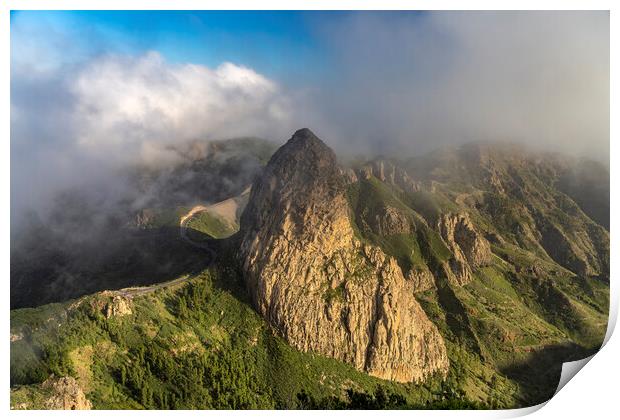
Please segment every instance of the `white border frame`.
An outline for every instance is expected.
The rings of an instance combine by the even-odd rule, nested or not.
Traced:
[[[461,1],[455,0],[425,0],[411,1],[401,0],[369,1],[341,0],[309,0],[290,2],[279,0],[264,0],[260,2],[249,0],[210,1],[188,0],[153,0],[147,1],[125,0],[6,0],[1,5],[2,39],[2,99],[3,140],[2,144],[1,189],[3,220],[1,227],[4,239],[2,256],[5,320],[1,330],[8,339],[10,327],[8,312],[9,305],[10,249],[9,239],[10,219],[9,193],[10,185],[10,10],[101,10],[105,9],[134,10],[231,10],[235,9],[260,10],[347,10],[351,9],[370,10],[610,10],[610,125],[611,217],[610,232],[615,232],[616,223],[613,216],[617,210],[618,174],[616,147],[614,143],[618,132],[616,123],[618,90],[613,74],[620,74],[618,64],[617,19],[613,1],[595,0],[500,1],[480,0]],[[383,414],[403,418],[414,416],[459,419],[502,418],[515,417],[532,413],[547,405],[545,409],[537,412],[534,416],[540,418],[597,418],[609,418],[611,412],[618,413],[616,379],[620,371],[616,354],[620,354],[620,342],[611,336],[617,320],[619,292],[615,283],[619,248],[611,235],[611,308],[605,348],[584,368],[578,380],[569,382],[558,394],[547,403],[532,407],[514,410],[480,411],[396,411]],[[54,411],[10,411],[10,417],[31,418],[42,414],[54,418],[65,418],[69,416],[84,416],[107,418],[112,415],[130,418],[145,416],[150,418],[208,416],[219,418],[284,418],[292,415],[302,418],[313,418],[326,415],[359,419],[376,415],[370,411],[307,412],[291,411],[178,411],[125,411],[112,413],[108,411],[76,412]],[[3,371],[1,375],[4,392],[2,398],[4,408],[9,411],[9,369],[10,341],[6,340],[2,343]]]

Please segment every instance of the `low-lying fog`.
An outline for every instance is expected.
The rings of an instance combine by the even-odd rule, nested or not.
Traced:
[[[51,224],[53,220],[88,217],[88,225],[98,226],[97,219],[150,206],[189,204],[194,201],[217,201],[222,195],[242,189],[261,165],[256,159],[234,159],[227,163],[231,176],[207,177],[189,189],[183,188],[201,172],[191,162],[208,152],[208,140],[258,136],[281,144],[299,127],[309,127],[342,155],[368,154],[410,155],[423,153],[440,146],[480,140],[521,142],[531,146],[608,161],[609,151],[609,14],[605,12],[503,12],[358,13],[308,16],[306,21],[324,52],[323,60],[282,80],[234,62],[223,62],[215,66],[168,60],[155,49],[139,53],[125,52],[107,38],[110,34],[92,27],[86,37],[74,28],[41,23],[25,14],[11,17],[11,210],[12,240],[19,237],[24,221]],[[98,47],[85,53],[86,42]]]

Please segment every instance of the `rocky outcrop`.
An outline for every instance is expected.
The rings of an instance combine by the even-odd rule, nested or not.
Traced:
[[[107,319],[114,317],[123,316],[132,314],[131,305],[131,299],[116,294],[108,304],[105,307],[104,313]]]
[[[240,255],[245,279],[257,310],[291,345],[303,351],[312,351],[341,360],[380,378],[403,382],[418,381],[435,372],[446,373],[449,364],[443,339],[414,297],[412,284],[406,281],[397,262],[378,248],[362,244],[354,236],[345,195],[345,181],[338,167],[334,153],[308,129],[296,131],[292,138],[274,154],[262,174],[253,185],[249,202],[241,218]]]
[[[480,267],[491,263],[491,251],[489,242],[478,232],[469,218],[466,214],[443,214],[437,222],[437,226],[442,238],[448,246],[453,255],[444,266],[444,270],[449,281],[454,284],[461,285],[468,284],[472,277],[472,271]]]
[[[415,227],[408,217],[397,209],[388,205],[384,205],[371,217],[369,217],[369,226],[374,233],[383,236],[406,233],[407,234],[415,231]]]
[[[133,224],[136,228],[141,229],[147,229],[151,227],[155,220],[156,215],[153,210],[147,209],[142,209],[136,213],[134,219]]]
[[[11,332],[10,337],[10,342],[14,342],[22,340],[24,337],[24,336],[23,332],[17,332],[15,333]]]
[[[372,169],[373,175],[383,182],[391,184],[394,184],[395,172],[395,166],[391,162],[380,159],[373,161],[371,165]]]
[[[431,289],[436,287],[434,276],[428,268],[425,266],[423,267],[418,267],[412,268],[405,273],[405,277],[407,281],[411,283],[414,292],[420,292]]]
[[[352,184],[358,182],[358,177],[355,171],[349,168],[341,168],[341,173],[344,178],[346,183],[348,184]]]
[[[538,218],[538,226],[541,238],[540,243],[550,257],[564,267],[581,276],[609,278],[609,233],[601,227],[592,223],[584,228],[580,226],[572,226],[573,230],[569,232],[561,226],[546,219]]]
[[[373,176],[383,182],[398,187],[404,191],[410,193],[420,191],[421,187],[421,183],[412,179],[409,175],[406,170],[390,161],[382,159],[377,159],[364,166],[359,170],[360,178],[364,179],[368,179]]]
[[[53,410],[90,410],[92,406],[91,402],[87,399],[83,391],[76,380],[71,377],[59,377],[61,378],[50,377],[40,386],[52,395],[44,402],[44,409]]]
[[[472,271],[463,256],[457,252],[448,260],[441,263],[441,270],[443,272],[439,275],[446,278],[450,284],[457,286],[463,286],[471,282],[473,276]]]
[[[481,143],[465,145],[433,153],[415,160],[414,164],[406,168],[419,179],[429,182],[438,181],[446,186],[467,184],[478,196],[475,201],[461,201],[458,205],[470,207],[484,220],[489,231],[485,232],[494,243],[503,248],[508,244],[554,262],[581,277],[594,277],[607,282],[609,278],[609,234],[608,230],[609,194],[609,172],[602,164],[594,162],[580,162],[565,156],[529,151],[517,145]],[[514,259],[513,263],[521,270],[528,267],[520,267],[522,260]]]

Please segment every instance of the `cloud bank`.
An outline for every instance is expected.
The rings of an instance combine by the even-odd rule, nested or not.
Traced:
[[[38,44],[30,26],[12,22],[11,85],[11,211],[43,206],[60,189],[96,184],[99,191],[107,190],[112,197],[121,188],[114,174],[125,166],[135,164],[159,165],[174,162],[179,156],[174,150],[195,140],[255,136],[284,141],[294,129],[307,125],[337,149],[349,154],[377,152],[400,154],[421,153],[442,145],[481,140],[522,142],[537,147],[607,159],[609,154],[609,14],[603,12],[435,12],[419,14],[359,13],[328,19],[308,19],[324,46],[328,69],[306,83],[303,72],[287,77],[297,81],[287,86],[252,69],[225,61],[213,69],[204,65],[169,63],[155,51],[140,53],[111,53],[95,31],[88,36],[98,44],[97,53],[85,54],[76,34],[51,28],[44,42]],[[63,51],[75,52],[68,61],[63,59]]]
[[[250,135],[259,136],[273,135],[272,126],[288,129],[289,111],[285,97],[276,83],[250,69],[226,62],[214,69],[194,64],[170,65],[155,51],[140,57],[105,57],[91,63],[79,73],[71,88],[76,101],[73,119],[78,129],[76,146],[87,149],[94,154],[115,155],[122,151],[124,155],[147,163],[174,158],[165,147],[174,143],[202,139],[219,139]]]
[[[118,175],[130,165],[151,166],[169,166],[183,159],[182,150],[196,140],[222,139],[246,136],[279,138],[285,136],[292,128],[286,96],[279,85],[251,69],[226,62],[213,69],[201,65],[168,63],[155,51],[137,57],[109,55],[101,56],[75,68],[59,67],[59,71],[39,73],[32,77],[22,77],[14,73],[12,107],[12,209],[18,212],[25,208],[41,208],[47,205],[58,191],[65,189],[96,188],[100,195],[120,196],[126,186]]]
[[[442,145],[473,141],[512,141],[568,153],[583,154],[600,159],[609,159],[609,15],[605,12],[433,12],[418,16],[360,13],[323,28],[322,33],[329,40],[338,73],[317,93],[313,107],[323,111],[318,125],[345,145],[352,144],[375,151],[397,152],[407,149],[421,152]]]

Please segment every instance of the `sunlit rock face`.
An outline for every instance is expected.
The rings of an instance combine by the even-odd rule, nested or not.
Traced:
[[[345,191],[347,180],[338,166],[335,154],[308,129],[301,129],[274,154],[262,174],[254,183],[248,205],[242,215],[240,254],[244,276],[257,310],[290,344],[303,351],[312,351],[347,362],[360,370],[381,378],[403,382],[418,381],[435,372],[446,374],[449,364],[443,339],[414,298],[412,282],[406,281],[400,268],[394,259],[385,255],[379,248],[363,244],[354,236]],[[403,228],[394,218],[385,229]]]
[[[463,285],[469,283],[472,278],[474,269],[490,264],[492,256],[490,245],[486,239],[480,234],[466,214],[444,214],[439,219],[437,223],[437,228],[440,233],[442,238],[448,246],[452,254],[451,258],[443,267],[447,278],[455,285]]]

